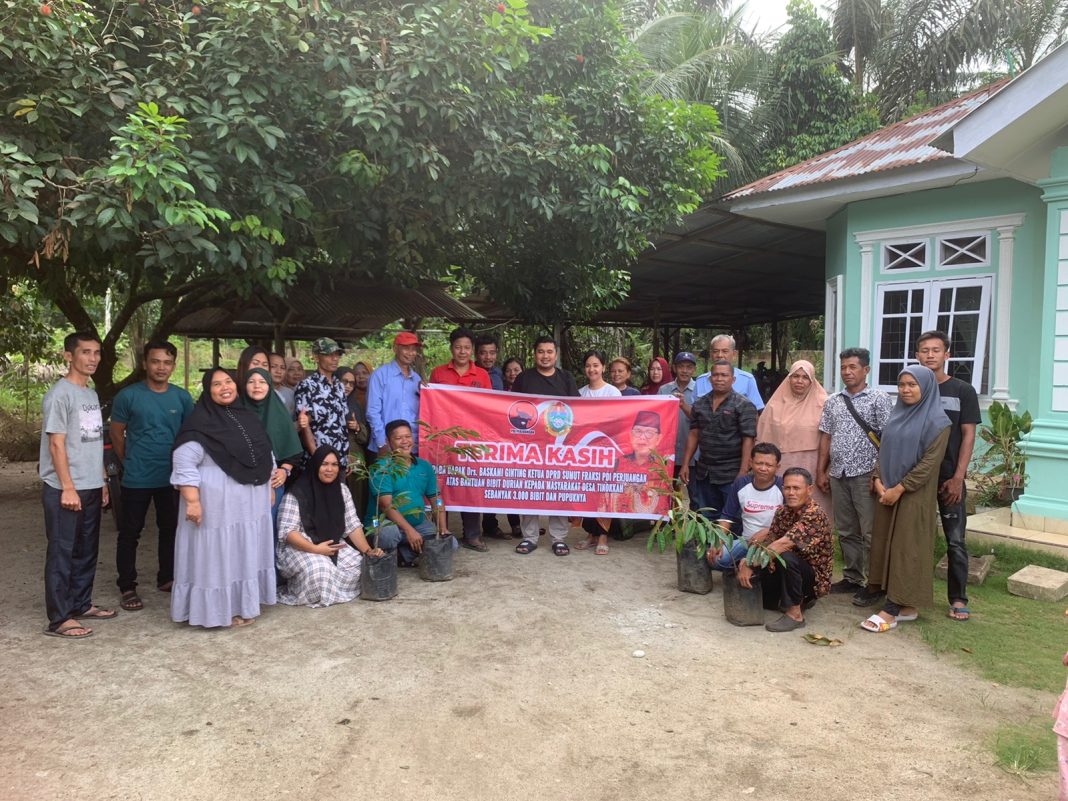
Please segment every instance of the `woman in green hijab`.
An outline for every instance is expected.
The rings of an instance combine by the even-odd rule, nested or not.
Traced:
[[[274,499],[272,505],[272,515],[276,514],[277,506],[284,491],[284,486],[296,465],[300,463],[303,452],[294,424],[289,413],[280,399],[274,392],[270,374],[262,368],[255,368],[248,371],[240,389],[244,404],[261,420],[270,440],[275,461],[278,465],[271,478],[271,486],[274,491]]]

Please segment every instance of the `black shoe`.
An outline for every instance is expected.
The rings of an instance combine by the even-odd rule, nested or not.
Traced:
[[[867,607],[875,604],[883,598],[886,594],[882,590],[870,589],[866,587],[858,591],[852,598],[852,605],[859,607]]]
[[[843,578],[840,581],[832,583],[829,590],[831,594],[855,594],[864,590],[864,586],[856,583],[848,579]]]

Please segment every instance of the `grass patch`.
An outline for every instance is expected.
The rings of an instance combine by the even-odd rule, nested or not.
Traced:
[[[1057,766],[1056,743],[1047,723],[1035,721],[1028,725],[1005,725],[999,728],[994,736],[993,748],[998,766],[1010,773],[1018,775],[1041,771],[1054,771]]]
[[[988,680],[1001,684],[1059,693],[1065,688],[1065,669],[1060,661],[1068,645],[1068,620],[1065,616],[1065,602],[1042,602],[1013,596],[1007,593],[1007,577],[1031,563],[1068,572],[1068,559],[1006,544],[996,544],[992,549],[996,559],[990,575],[982,586],[968,586],[969,604],[973,614],[971,620],[962,623],[947,618],[946,583],[936,578],[934,582],[935,597],[938,602],[932,614],[920,616],[919,626],[923,639],[938,653],[953,653]],[[936,560],[944,554],[944,540],[938,538],[936,549]],[[981,551],[977,545],[972,550],[974,555],[991,552],[989,547]]]
[[[1030,564],[1068,571],[1068,559],[1007,544],[997,544],[991,547],[971,546],[972,556],[994,552],[995,562],[984,584],[967,588],[972,616],[968,622],[957,622],[947,618],[946,581],[934,579],[934,592],[937,603],[932,614],[920,616],[918,627],[922,637],[936,653],[949,654],[990,681],[1003,685],[1040,690],[1058,694],[1065,688],[1065,669],[1061,660],[1068,647],[1068,619],[1065,615],[1067,601],[1043,602],[1010,595],[1007,590],[1007,577]],[[1022,724],[1004,724],[996,731],[991,745],[997,764],[1008,772],[1019,775],[1056,769],[1056,743],[1051,718],[1036,718]],[[936,562],[945,554],[944,538],[936,539]]]

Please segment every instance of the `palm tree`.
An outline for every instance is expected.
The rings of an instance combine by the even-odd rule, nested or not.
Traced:
[[[708,104],[717,110],[723,131],[715,144],[725,160],[729,177],[726,183],[734,186],[756,177],[760,156],[758,145],[769,123],[763,116],[758,98],[765,93],[768,72],[770,37],[759,35],[744,24],[745,4],[733,7],[729,0],[680,0],[674,3],[662,3],[652,10],[648,0],[634,0],[628,7],[635,47],[649,69],[644,90],[664,97]]]
[[[836,41],[845,56],[851,56],[854,80],[859,87],[872,89],[880,97],[880,109],[886,119],[899,118],[921,92],[936,102],[954,96],[974,82],[977,70],[1008,59],[1010,70],[1026,68],[1064,39],[1068,20],[1068,0],[838,0],[832,12]]]

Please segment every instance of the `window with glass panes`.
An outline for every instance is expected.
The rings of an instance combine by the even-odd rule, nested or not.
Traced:
[[[949,374],[969,383],[982,395],[988,391],[989,371],[988,358],[989,317],[992,279],[988,277],[962,279],[885,283],[877,286],[875,346],[873,356],[873,383],[884,390],[896,391],[897,376],[904,367],[915,362],[916,339],[923,331],[935,329],[944,331],[951,340],[951,355],[946,368]]]

